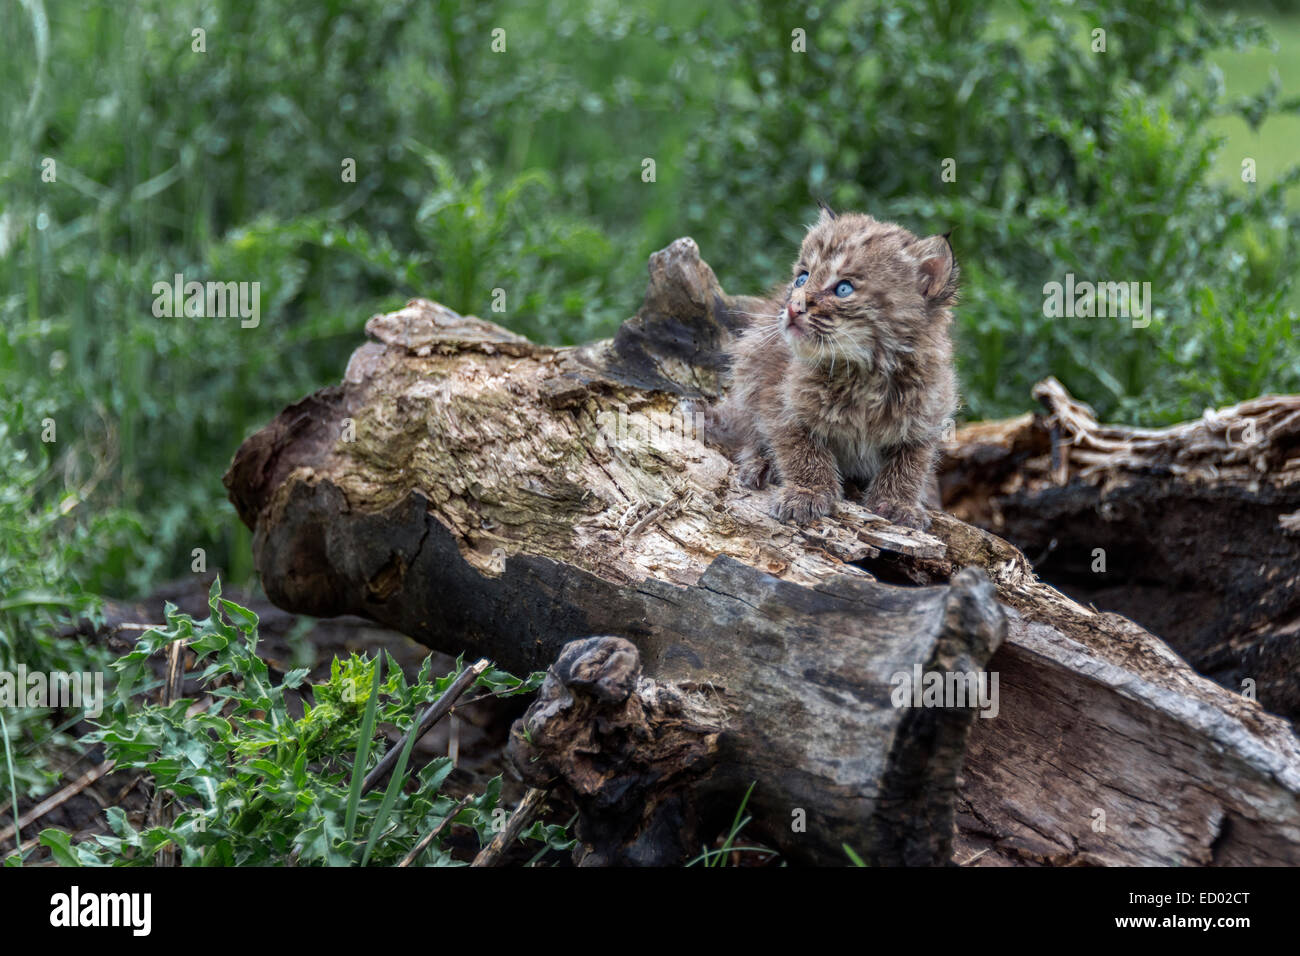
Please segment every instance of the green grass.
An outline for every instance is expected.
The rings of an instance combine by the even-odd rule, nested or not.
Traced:
[[[278,682],[258,652],[257,616],[223,597],[216,582],[209,596],[210,616],[197,621],[169,606],[166,625],[145,632],[129,652],[114,662],[116,699],[81,743],[87,748],[100,744],[117,770],[143,775],[172,811],[144,829],[134,826],[119,806],[105,810],[111,832],[73,844],[68,833],[52,829],[41,830],[40,841],[61,865],[150,865],[161,850],[175,847],[184,865],[395,865],[417,841],[450,816],[475,831],[482,845],[491,840],[499,814],[500,776],[464,804],[439,791],[453,768],[451,757],[441,756],[407,772],[422,709],[446,693],[460,671],[437,678],[428,657],[412,682],[391,661],[384,676],[384,655],[333,660],[329,681],[307,684],[305,669],[287,671]],[[153,682],[146,660],[182,640],[202,665],[197,698],[155,703],[141,693]],[[379,764],[379,726],[386,723],[405,730],[405,743],[383,793],[363,793],[362,780]],[[524,682],[494,668],[478,676],[473,685],[486,695],[508,696],[533,691],[544,677],[539,672]],[[538,853],[572,846],[562,827],[537,822],[521,836],[544,844]],[[438,840],[422,856],[427,865],[455,865],[448,845]],[[303,716],[293,718],[288,694],[300,695]],[[11,773],[14,763],[6,747],[5,762]],[[15,865],[17,854],[9,854],[4,865]]]

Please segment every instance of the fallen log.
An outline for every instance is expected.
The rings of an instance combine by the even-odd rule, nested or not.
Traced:
[[[1039,581],[1014,546],[954,518],[938,514],[928,534],[892,526],[851,502],[805,528],[778,524],[768,516],[768,495],[738,488],[729,461],[697,434],[699,409],[719,392],[725,373],[720,346],[754,300],[727,296],[688,238],[652,256],[646,302],[612,340],[578,348],[550,349],[423,299],[371,320],[341,384],[295,403],[241,446],[224,480],[240,516],[254,531],[255,560],[269,598],[286,609],[318,615],[360,614],[438,648],[486,656],[515,671],[552,667],[547,689],[514,734],[515,760],[570,794],[583,811],[581,860],[672,863],[755,781],[751,810],[761,836],[793,861],[845,863],[845,844],[872,863],[1125,863],[1300,862],[1300,749],[1285,723],[1196,675],[1157,638],[1120,617],[1092,612]],[[972,706],[896,706],[912,681],[982,675],[995,690],[978,719]],[[616,635],[637,652],[605,640],[565,650],[567,643],[593,635]]]
[[[1294,720],[1300,716],[1300,396],[1266,396],[1206,413],[1201,419],[1158,430],[1099,424],[1090,408],[1074,400],[1056,379],[1047,379],[1033,390],[1044,411],[1001,422],[979,423],[959,429],[940,466],[945,509],[1012,542],[1030,558],[1037,574],[1080,602],[1123,614],[1161,636],[1198,670],[1229,689],[1255,695],[1265,708]]]

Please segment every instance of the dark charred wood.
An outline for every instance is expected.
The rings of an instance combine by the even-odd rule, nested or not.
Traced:
[[[1292,527],[1300,507],[1300,396],[1267,396],[1208,414],[1200,420],[1158,430],[1099,425],[1089,409],[1073,400],[1054,379],[1036,387],[1044,414],[961,429],[942,466],[945,506],[955,514],[1011,541],[1029,557],[1038,575],[1078,601],[1124,615],[1157,633],[1201,672],[1235,692],[1253,692],[1267,709],[1294,720],[1300,716],[1300,536]]]

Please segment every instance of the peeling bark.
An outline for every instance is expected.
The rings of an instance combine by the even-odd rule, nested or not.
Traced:
[[[1045,412],[1006,421],[969,426],[959,431],[941,466],[945,508],[1011,541],[1032,558],[1037,573],[1080,602],[1121,613],[1161,635],[1200,672],[1237,692],[1251,687],[1265,708],[1294,720],[1300,716],[1300,513],[1300,396],[1266,396],[1205,414],[1202,419],[1158,430],[1103,425],[1052,378],[1034,389]]]

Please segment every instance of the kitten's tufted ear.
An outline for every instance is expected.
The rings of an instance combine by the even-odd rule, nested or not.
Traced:
[[[930,302],[937,305],[947,305],[955,302],[960,271],[946,236],[932,236],[912,244],[911,251],[919,259],[918,274],[918,291]]]
[[[820,209],[819,225],[833,220],[837,217],[834,212],[824,200],[818,199],[818,205]]]

